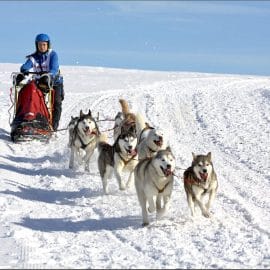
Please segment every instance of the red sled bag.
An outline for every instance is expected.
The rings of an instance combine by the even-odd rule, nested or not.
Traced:
[[[45,94],[37,87],[36,82],[32,80],[22,88],[19,92],[16,105],[16,112],[15,117],[11,125],[11,137],[12,141],[25,140],[36,138],[41,139],[48,138],[51,134],[51,118],[52,112],[50,112],[45,102]],[[52,109],[52,103],[50,107]],[[54,99],[50,99],[51,101]]]

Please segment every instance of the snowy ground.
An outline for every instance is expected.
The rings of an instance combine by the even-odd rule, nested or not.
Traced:
[[[94,116],[99,112],[100,119],[113,118],[120,109],[119,98],[126,98],[133,112],[141,111],[153,126],[162,128],[166,133],[177,161],[177,168],[171,208],[166,217],[158,221],[151,214],[151,225],[146,228],[141,228],[141,214],[134,186],[125,191],[119,191],[114,177],[109,184],[110,195],[103,195],[101,182],[96,163],[97,153],[91,158],[90,173],[84,173],[82,166],[73,171],[68,168],[69,154],[67,131],[61,131],[47,144],[38,142],[15,144],[10,141],[9,110],[10,106],[9,91],[11,84],[10,73],[19,69],[19,64],[0,64],[0,243],[0,268],[247,268],[270,268],[270,158],[270,81],[268,77],[218,74],[155,72],[101,68],[64,66],[60,69],[64,75],[66,92],[60,128],[66,128],[71,116],[78,116],[80,108],[87,112],[90,107]],[[219,183],[218,194],[212,208],[212,218],[207,219],[198,214],[193,220],[187,206],[182,179],[183,170],[191,164],[192,152],[205,154],[211,151]],[[112,128],[114,122],[98,122],[102,132]]]

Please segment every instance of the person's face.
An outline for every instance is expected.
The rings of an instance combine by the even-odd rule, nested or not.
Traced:
[[[46,42],[38,42],[38,50],[42,53],[46,52],[48,49],[48,43]]]

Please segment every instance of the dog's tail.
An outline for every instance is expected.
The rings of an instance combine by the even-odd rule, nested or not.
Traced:
[[[98,139],[98,151],[100,152],[104,147],[104,146],[108,144],[108,137],[106,133],[101,133],[101,134]]]
[[[141,132],[147,127],[144,116],[140,113],[137,113],[136,116],[136,133],[138,140],[141,136]]]
[[[119,99],[120,105],[121,103],[122,112],[124,115],[125,116],[130,113],[129,105],[128,105],[127,101],[123,99]]]

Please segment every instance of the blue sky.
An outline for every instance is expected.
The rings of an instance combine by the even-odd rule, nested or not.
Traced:
[[[153,70],[206,72],[217,73],[270,75],[270,2],[266,1],[0,1],[0,22],[1,50],[0,63],[24,63],[26,55],[34,51],[34,38],[39,33],[46,33],[51,37],[52,45],[59,55],[60,65],[71,65],[108,67]]]

